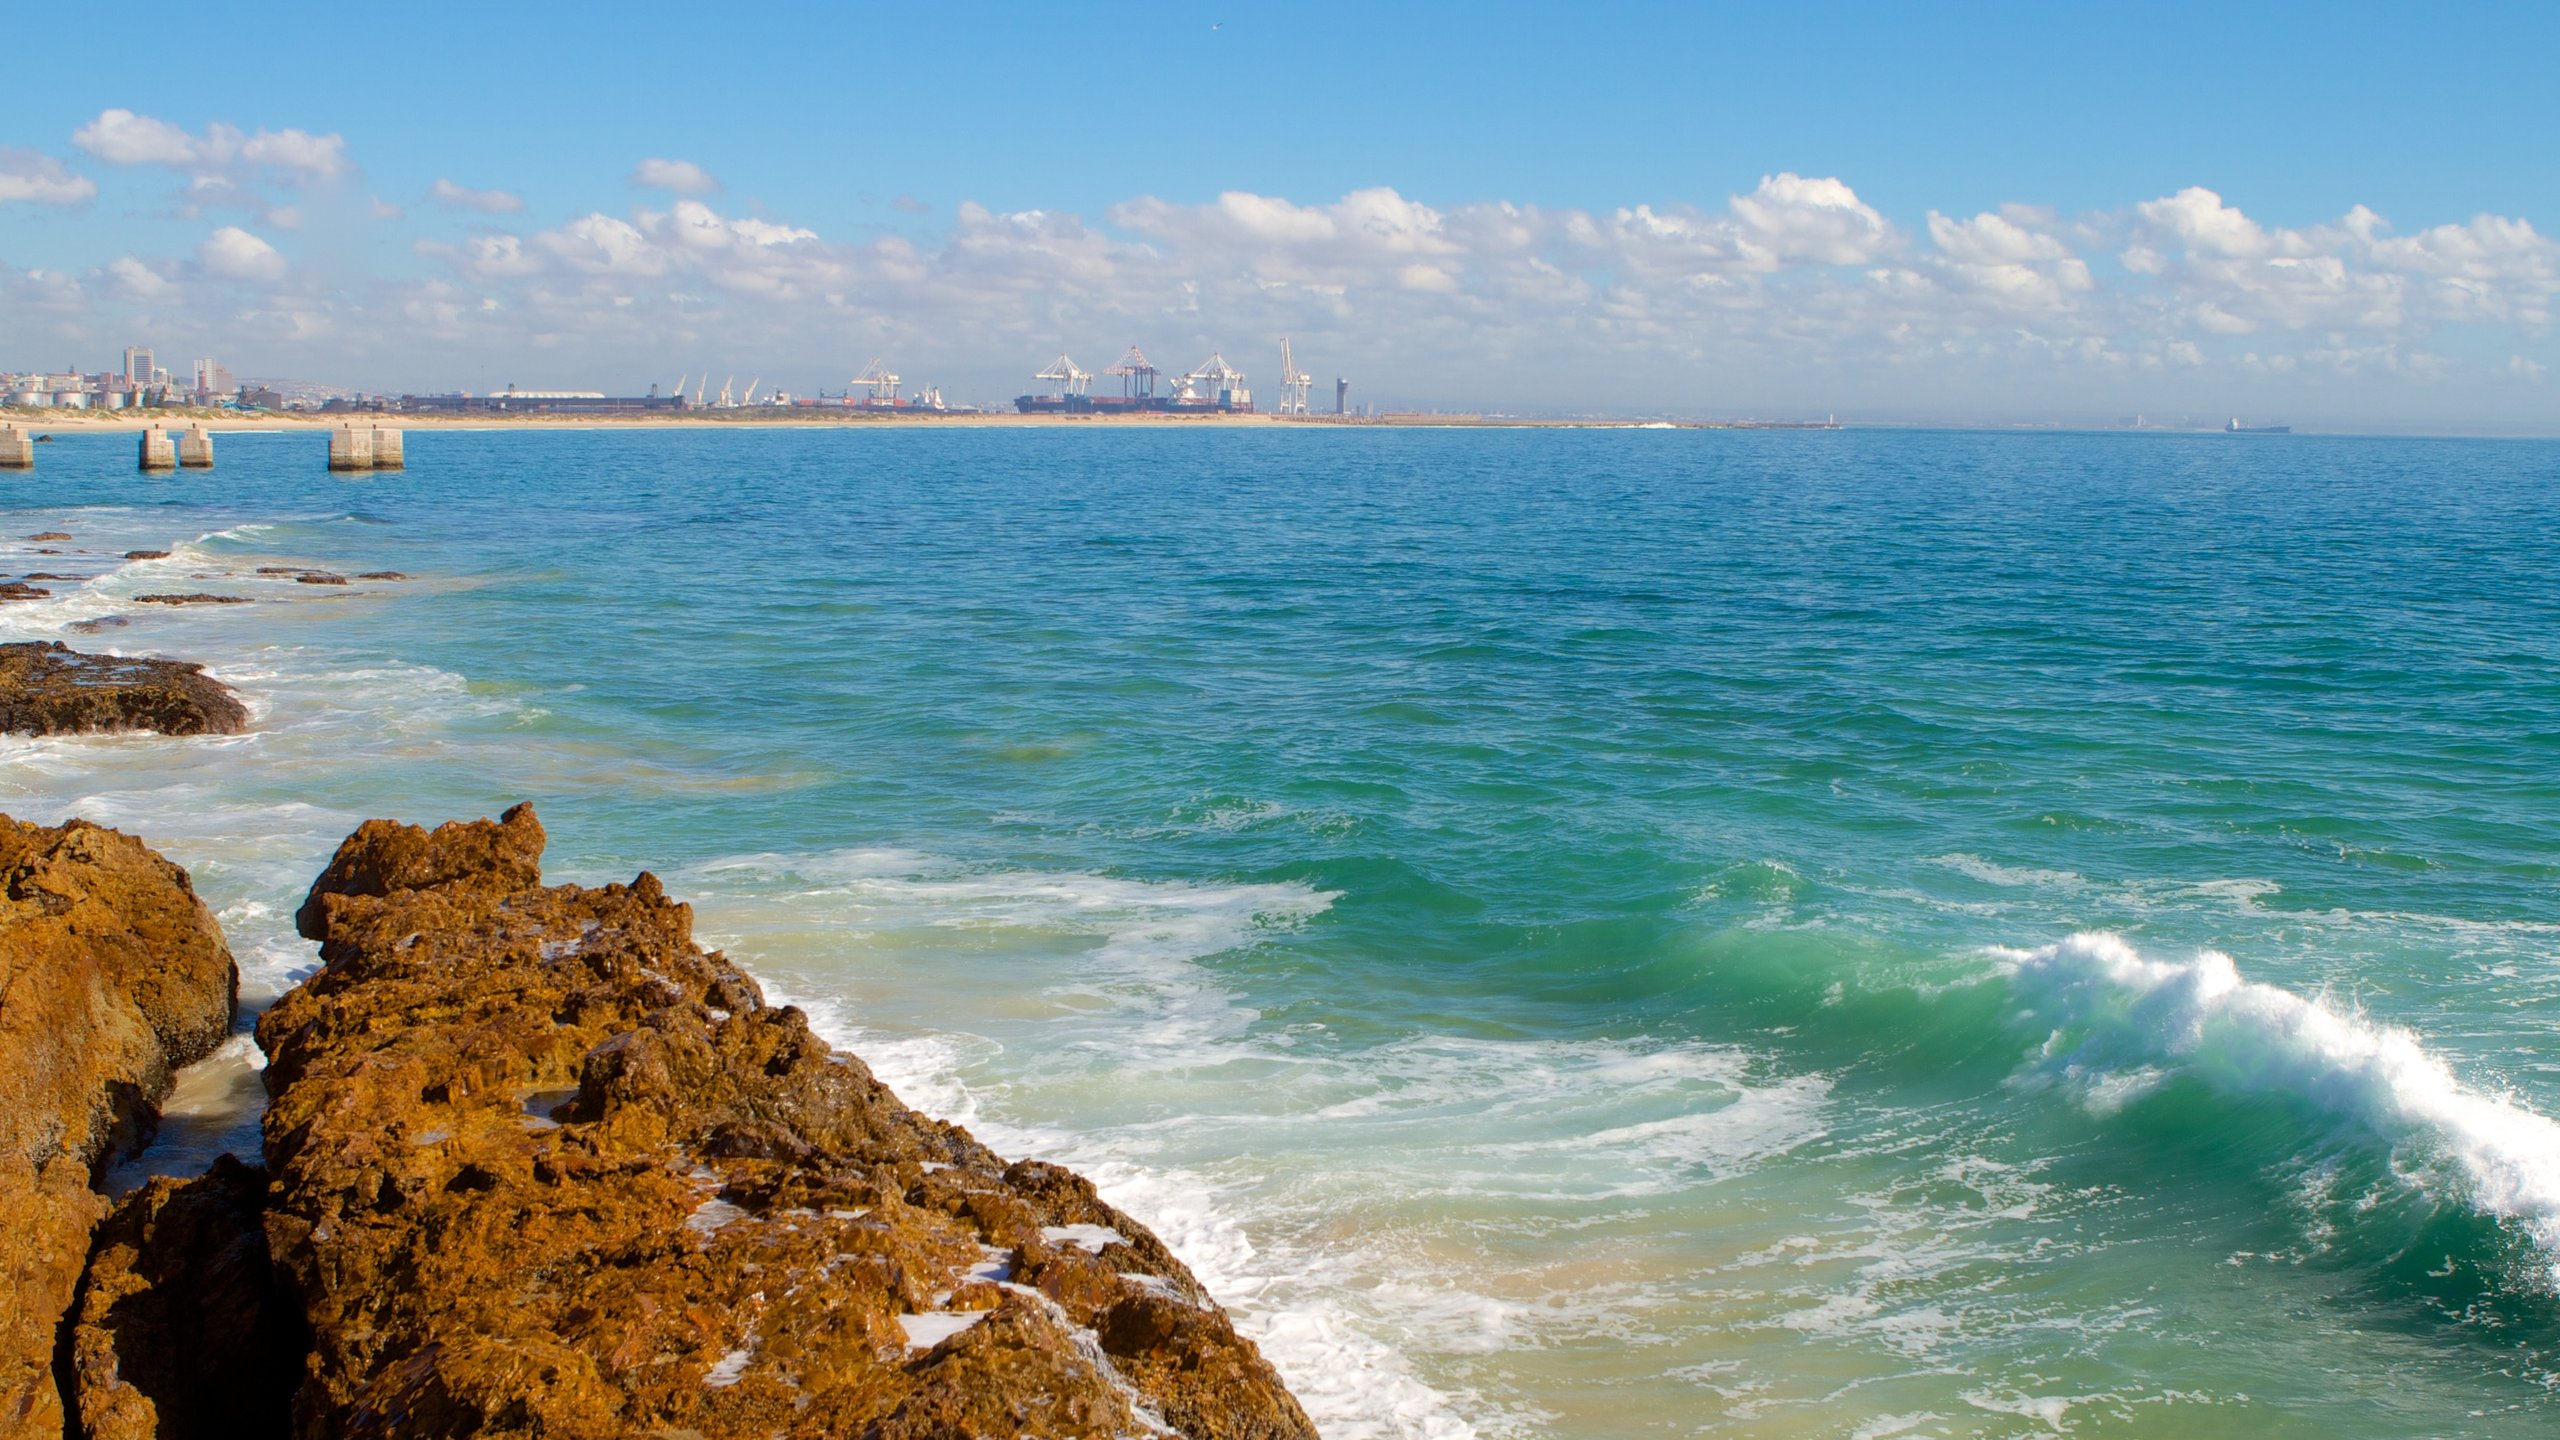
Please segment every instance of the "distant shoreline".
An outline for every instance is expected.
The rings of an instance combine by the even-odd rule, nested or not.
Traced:
[[[1001,412],[886,414],[809,409],[773,414],[744,413],[594,415],[541,413],[460,415],[371,412],[255,414],[173,407],[150,411],[91,412],[0,408],[0,421],[41,432],[135,432],[156,424],[180,428],[200,424],[210,431],[327,430],[345,422],[405,430],[490,431],[528,429],[920,428],[1177,429],[1302,428],[1306,429],[1453,428],[1614,429],[1838,428],[1816,423],[1729,422],[1542,419],[1406,412],[1370,417],[1290,416],[1250,413],[1173,414],[1169,413],[1054,415]]]

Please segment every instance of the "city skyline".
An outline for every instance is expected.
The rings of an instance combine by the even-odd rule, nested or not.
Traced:
[[[550,14],[511,24],[504,47],[466,39],[502,13],[468,6],[360,104],[283,81],[329,63],[332,41],[292,7],[252,36],[173,21],[210,64],[136,84],[90,55],[32,74],[0,136],[0,364],[106,370],[127,344],[222,358],[238,373],[396,392],[572,387],[631,393],[706,369],[801,392],[838,388],[873,357],[958,399],[1012,396],[1059,349],[1104,358],[1133,342],[1182,367],[1214,351],[1267,378],[1285,334],[1308,369],[1389,403],[1524,411],[2042,419],[2229,412],[2308,423],[2560,429],[2552,307],[2560,286],[2547,167],[2530,163],[2530,86],[2480,83],[2556,36],[2546,16],[2457,11],[2420,32],[2378,8],[2214,21],[2202,9],[2109,23],[1993,6],[2019,23],[1968,26],[1963,47],[1899,12],[1853,6],[1807,20],[1620,7],[1565,35],[1532,33],[1489,11],[1458,27],[1418,10],[1284,24],[1268,13],[1134,22],[1109,45],[1051,15],[988,18],[941,47],[908,16],[864,22],[865,44],[825,61],[783,42],[819,14],[783,9],[759,26],[598,28]],[[611,84],[613,76],[682,75],[663,95]],[[1627,66],[1602,84],[1591,47],[1616,46]],[[404,117],[431,91],[450,98],[431,126]]]

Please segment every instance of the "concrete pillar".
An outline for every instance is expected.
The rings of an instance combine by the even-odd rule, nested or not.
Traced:
[[[332,471],[369,471],[374,468],[373,433],[370,429],[359,431],[349,423],[344,423],[330,432],[328,446],[328,468]]]
[[[212,468],[214,463],[212,438],[201,424],[194,424],[179,437],[177,443],[177,462],[184,468]]]
[[[404,470],[403,445],[403,432],[398,429],[377,427],[372,431],[371,440],[373,467],[377,470]]]
[[[24,429],[14,424],[0,425],[0,469],[32,469],[34,465],[33,439]]]
[[[148,427],[142,432],[140,448],[140,468],[147,472],[177,469],[177,459],[175,446],[171,438],[157,423]]]

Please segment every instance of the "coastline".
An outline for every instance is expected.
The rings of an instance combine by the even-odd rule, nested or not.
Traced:
[[[1413,412],[1367,417],[1288,417],[1258,413],[1041,415],[1002,412],[872,415],[815,409],[777,414],[714,412],[707,414],[561,415],[538,413],[505,416],[354,412],[327,414],[280,413],[251,415],[209,409],[171,408],[153,411],[102,412],[0,409],[0,420],[42,433],[130,433],[154,426],[201,426],[210,432],[326,431],[346,422],[415,431],[796,429],[873,430],[902,428],[1027,429],[1367,429],[1390,428],[1636,429],[1833,428],[1820,425],[1774,425],[1734,422],[1538,419]]]

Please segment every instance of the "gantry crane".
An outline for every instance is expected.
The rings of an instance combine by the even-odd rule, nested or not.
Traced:
[[[1094,375],[1076,365],[1068,355],[1063,352],[1056,360],[1035,375],[1035,380],[1053,385],[1059,398],[1086,395]]]
[[[870,390],[872,402],[878,403],[895,404],[901,377],[887,370],[882,359],[875,357],[865,369],[850,382],[852,386],[866,387]]]
[[[1283,336],[1280,383],[1282,387],[1278,413],[1302,415],[1309,413],[1309,398],[1312,376],[1297,369],[1294,363],[1289,339]]]

